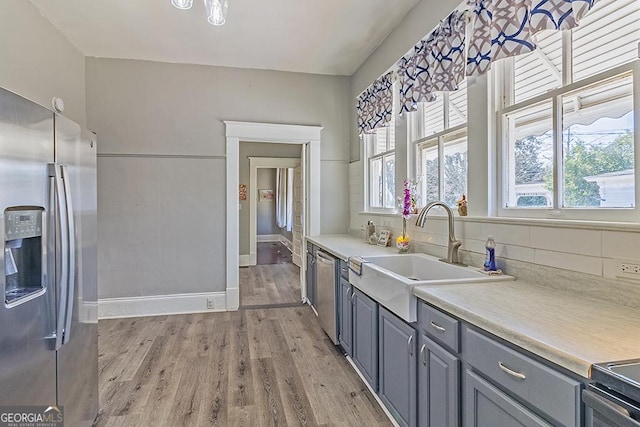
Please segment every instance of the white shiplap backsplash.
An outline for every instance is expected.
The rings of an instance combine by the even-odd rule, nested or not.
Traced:
[[[509,219],[461,218],[455,215],[455,236],[462,241],[461,253],[464,263],[481,266],[484,259],[485,243],[488,235],[492,235],[496,242],[496,253],[499,266],[506,272],[523,280],[585,292],[604,287],[619,287],[636,296],[631,303],[616,295],[614,299],[623,304],[637,304],[640,300],[640,281],[630,280],[619,280],[616,276],[617,263],[621,260],[634,260],[640,265],[640,228],[631,226],[629,230],[619,229],[604,230],[583,225],[538,224],[534,221],[517,223]],[[393,240],[401,232],[402,220],[400,215],[385,215],[364,213],[364,188],[360,161],[349,165],[350,189],[350,233],[355,236],[361,236],[361,226],[371,220],[380,228],[392,230]],[[447,229],[446,218],[430,214],[423,229],[415,226],[415,215],[408,221],[407,231],[412,241],[413,251],[428,253],[437,256],[445,256],[447,243]]]

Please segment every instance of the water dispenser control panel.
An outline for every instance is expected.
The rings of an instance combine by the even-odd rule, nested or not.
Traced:
[[[27,238],[37,237],[42,235],[42,210],[10,210],[5,212],[5,241]]]

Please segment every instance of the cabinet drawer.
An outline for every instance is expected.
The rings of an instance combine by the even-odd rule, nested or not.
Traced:
[[[436,341],[441,344],[457,353],[459,352],[459,321],[437,309],[419,301],[419,306],[418,321],[421,328],[431,337]]]
[[[488,337],[470,329],[465,329],[464,337],[468,363],[490,380],[528,404],[547,419],[555,424],[566,426],[579,426],[580,418],[580,383],[551,368]]]

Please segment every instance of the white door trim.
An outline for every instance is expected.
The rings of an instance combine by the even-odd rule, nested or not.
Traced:
[[[237,310],[239,306],[239,202],[238,198],[239,178],[239,141],[250,142],[280,143],[295,144],[307,144],[308,166],[305,171],[304,179],[308,186],[306,208],[308,223],[305,228],[307,232],[303,235],[320,235],[320,187],[321,167],[320,150],[322,126],[312,126],[224,121],[226,130],[227,167],[226,174],[227,187],[226,202],[226,256],[226,292],[227,310]],[[303,274],[301,284],[302,295],[306,295],[306,285]],[[303,267],[301,271],[305,270],[306,257],[303,257]]]
[[[249,157],[250,168],[249,191],[250,225],[249,234],[250,238],[249,253],[251,265],[256,265],[257,261],[257,173],[258,168],[294,168],[300,164],[301,158],[282,158],[260,157]]]

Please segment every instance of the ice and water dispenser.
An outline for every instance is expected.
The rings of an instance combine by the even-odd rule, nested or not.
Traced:
[[[45,251],[46,240],[43,235],[43,215],[44,209],[37,207],[21,207],[4,210],[4,227],[5,231],[4,248],[5,304],[10,307],[44,293],[45,273],[46,266]]]

